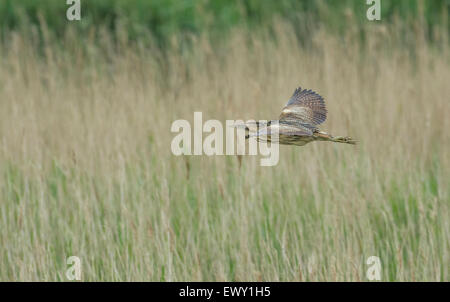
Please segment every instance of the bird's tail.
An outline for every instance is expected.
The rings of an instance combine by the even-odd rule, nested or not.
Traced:
[[[350,137],[337,136],[335,137],[331,135],[324,132],[318,132],[314,133],[314,137],[315,136],[317,140],[326,141],[330,141],[334,142],[343,143],[349,144],[356,145],[357,141],[353,139]]]

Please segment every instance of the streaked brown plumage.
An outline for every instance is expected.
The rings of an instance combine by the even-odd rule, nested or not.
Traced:
[[[325,121],[327,116],[327,112],[324,100],[320,95],[311,90],[302,89],[298,87],[283,109],[278,120],[268,122],[263,124],[259,122],[251,123],[246,123],[244,126],[248,133],[246,137],[254,137],[259,141],[268,141],[282,144],[302,146],[312,141],[327,141],[351,144],[356,144],[356,141],[349,137],[334,137],[324,132],[319,131],[317,126]]]

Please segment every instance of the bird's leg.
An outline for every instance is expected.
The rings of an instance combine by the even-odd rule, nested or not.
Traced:
[[[336,136],[338,137],[333,137],[332,140],[334,142],[344,143],[351,144],[355,145],[357,142],[356,140],[352,139],[353,138],[346,136],[347,137],[340,136]]]
[[[356,144],[356,141],[350,137],[346,137],[340,136],[333,137],[333,136],[327,133],[319,131],[315,131],[317,132],[314,132],[314,138],[315,136],[316,140],[323,141],[329,141],[343,143],[352,144]]]

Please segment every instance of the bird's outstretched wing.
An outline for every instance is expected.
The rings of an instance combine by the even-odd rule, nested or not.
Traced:
[[[280,123],[286,123],[306,127],[312,129],[316,129],[316,126],[325,121],[327,112],[324,100],[320,95],[311,90],[302,89],[298,87],[283,109],[279,119]]]

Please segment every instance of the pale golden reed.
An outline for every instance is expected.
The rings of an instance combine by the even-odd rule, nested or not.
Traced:
[[[356,32],[339,38],[318,30],[309,45],[299,45],[291,27],[279,23],[274,36],[237,31],[218,49],[211,46],[206,38],[195,39],[193,52],[179,51],[176,38],[173,44],[174,50],[165,55],[156,50],[128,45],[126,35],[119,35],[118,45],[102,30],[99,41],[87,38],[87,50],[83,50],[70,32],[60,46],[48,36],[40,55],[32,37],[16,32],[2,49],[0,55],[0,193],[0,280],[65,280],[66,258],[74,254],[82,259],[82,280],[255,281],[366,280],[366,259],[373,255],[381,258],[383,281],[449,280],[450,228],[449,222],[450,118],[450,62],[447,33],[441,33],[435,45],[429,45],[419,30],[404,38],[394,26],[377,25],[366,29],[367,39],[362,45]],[[318,143],[302,147],[282,146],[279,164],[273,167],[260,167],[258,157],[242,157],[241,163],[234,157],[175,157],[170,151],[170,124],[176,119],[193,120],[193,111],[202,111],[204,119],[273,119],[298,85],[320,91],[332,113],[321,128],[329,133],[345,133],[359,140],[358,146]]]

